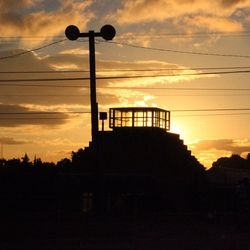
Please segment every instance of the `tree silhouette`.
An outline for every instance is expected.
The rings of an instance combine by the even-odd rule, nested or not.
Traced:
[[[71,160],[67,158],[65,158],[57,162],[57,166],[61,169],[66,170],[70,170],[71,166],[72,168]]]
[[[36,155],[33,162],[33,166],[39,168],[43,166],[43,163],[41,159],[40,158],[36,158]]]
[[[216,169],[225,168],[229,168],[234,169],[232,168],[241,169],[246,169],[249,167],[250,167],[247,163],[249,160],[248,158],[250,158],[250,154],[248,154],[247,159],[245,159],[238,155],[234,154],[230,157],[222,157],[218,159],[212,165],[212,166],[211,170]]]
[[[249,152],[246,158],[246,159],[248,163],[249,166],[250,162],[250,154]]]
[[[25,167],[29,167],[32,166],[32,163],[31,163],[29,158],[26,152],[23,157],[20,159],[22,159],[21,164],[21,166]]]

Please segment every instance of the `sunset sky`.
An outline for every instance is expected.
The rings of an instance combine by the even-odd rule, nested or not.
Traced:
[[[88,71],[88,42],[86,38],[80,38],[76,41],[70,41],[65,38],[64,31],[68,25],[75,24],[83,33],[92,30],[99,31],[104,24],[114,25],[117,33],[112,42],[106,42],[99,37],[96,41],[96,58],[97,76],[113,77],[120,76],[153,76],[143,78],[113,79],[97,80],[97,95],[100,111],[108,111],[109,107],[143,106],[164,108],[171,111],[171,132],[178,133],[193,154],[208,168],[217,158],[235,153],[245,156],[250,150],[250,133],[249,129],[250,115],[250,0],[87,0],[0,0],[0,141],[3,145],[3,156],[8,159],[22,157],[26,152],[32,161],[35,156],[45,161],[56,161],[70,156],[71,152],[88,145],[90,138],[90,113],[72,113],[74,112],[90,112],[89,85],[88,80],[35,81],[40,79],[88,77],[88,72],[71,72],[75,71]],[[20,81],[20,79],[37,79],[28,81]]]

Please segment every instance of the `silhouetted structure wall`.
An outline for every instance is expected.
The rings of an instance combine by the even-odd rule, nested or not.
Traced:
[[[82,164],[82,168],[81,172],[89,175],[96,173],[97,184],[94,180],[95,185],[101,190],[107,207],[111,207],[120,202],[123,208],[126,207],[123,202],[136,204],[137,207],[153,207],[176,208],[191,203],[195,195],[199,190],[204,182],[204,168],[191,153],[180,139],[178,134],[174,134],[167,131],[170,125],[170,113],[161,109],[153,108],[116,108],[110,110],[110,125],[114,131],[103,131],[98,133],[98,148],[97,153],[94,153],[92,143],[84,150],[78,160],[78,164]],[[94,159],[98,159],[98,166],[91,165],[94,161]]]

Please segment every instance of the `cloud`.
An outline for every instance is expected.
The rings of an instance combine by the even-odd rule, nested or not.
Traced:
[[[0,143],[7,145],[20,145],[22,144],[31,143],[27,141],[15,140],[14,138],[8,137],[0,137]]]
[[[62,105],[66,111],[66,106],[79,105],[89,108],[90,103],[89,90],[89,80],[70,81],[38,82],[18,82],[18,84],[49,85],[52,87],[38,87],[26,86],[22,88],[22,86],[11,86],[12,83],[6,86],[2,84],[1,89],[0,102],[9,105],[43,105],[45,110],[47,107],[58,108],[55,106]],[[14,79],[51,78],[60,78],[89,77],[88,68],[88,55],[70,54],[58,54],[42,57],[34,53],[29,53],[24,55],[4,60],[0,60],[0,65],[1,71],[52,71],[58,68],[65,70],[69,70],[66,65],[70,65],[79,70],[86,70],[86,73],[55,73],[51,74],[47,73],[25,74],[1,74],[2,80]],[[197,73],[198,71],[191,70],[181,65],[155,60],[127,61],[111,60],[104,60],[96,59],[97,69],[97,76],[112,77],[118,76],[153,75],[166,74],[166,75],[186,73]],[[208,76],[171,76],[167,77],[138,78],[132,79],[115,79],[97,80],[97,87],[117,87],[121,86],[130,87],[130,86],[137,87],[153,86],[159,84],[163,86],[167,84],[193,80],[203,78]],[[135,99],[130,101],[143,101],[144,90],[138,90],[133,93],[119,89],[97,89],[98,105],[117,105],[123,103],[125,97],[127,101],[131,97]],[[0,51],[0,57],[23,52],[25,50],[9,50],[7,51]],[[137,71],[116,71],[119,70],[139,70]],[[75,87],[59,87],[64,85],[67,86],[77,86]],[[148,69],[155,69],[155,71],[144,71]],[[160,71],[164,68],[168,68],[166,71]],[[180,70],[180,68],[186,69],[185,71]]]
[[[119,36],[119,40],[122,41],[126,41],[127,44],[139,45],[140,46],[149,47],[151,43],[154,38],[159,38],[158,34],[159,32],[159,30],[151,30],[150,34],[153,34],[150,36],[147,35],[147,30],[143,31],[144,30],[139,30],[141,31],[136,34],[138,35],[136,35],[132,32],[125,32],[120,34]],[[123,45],[121,44],[119,45],[118,43],[118,46],[123,47]]]
[[[82,146],[82,142],[80,141],[81,142],[76,142],[66,138],[54,138],[56,139],[43,140],[39,140],[33,143],[36,144],[41,145],[46,147],[48,146],[52,147],[57,146],[63,146],[75,148],[76,147],[80,147]]]
[[[42,58],[41,62],[42,61],[46,63],[46,64],[51,66],[55,68],[68,69],[67,67],[69,64],[71,68],[73,64],[75,68],[79,70],[88,70],[89,66],[88,65],[88,57],[80,54],[71,53],[67,53],[67,50],[66,53],[63,52],[59,54],[47,56],[48,57]]]
[[[48,127],[60,125],[66,123],[66,122],[69,117],[68,115],[63,113],[49,114],[48,113],[39,111],[39,115],[35,110],[31,110],[27,108],[17,105],[10,105],[0,104],[0,127],[14,127],[26,125],[39,125]],[[23,113],[24,114],[19,114],[19,113]]]
[[[203,150],[219,150],[228,151],[232,153],[233,154],[241,154],[244,152],[250,152],[250,139],[219,139],[217,140],[201,140],[196,143],[192,145],[195,149],[200,151]]]
[[[71,158],[72,150],[51,150],[47,152],[46,152],[43,158],[44,158],[48,161],[55,161],[53,162],[59,161],[65,158]]]
[[[31,7],[40,2],[42,1],[40,0],[18,0],[20,1],[12,0],[7,0],[9,1],[4,0],[0,0],[0,7],[2,12],[8,12],[10,8],[16,9],[17,8],[25,8],[23,7],[27,8]]]
[[[49,85],[64,86],[62,85],[71,86],[80,86],[71,88],[67,87],[39,87],[25,86],[22,89],[22,84],[28,84],[24,82],[18,82],[21,86],[11,86],[11,82],[6,86],[2,82],[0,97],[0,103],[11,105],[16,105],[31,104],[48,106],[61,105],[73,105],[75,104],[89,106],[89,82],[81,80],[72,82],[73,81],[43,82],[27,82],[31,85]],[[18,57],[2,60],[0,60],[0,65],[1,71],[19,71],[23,72],[28,71],[53,71],[52,65],[63,66],[69,64],[76,65],[78,70],[83,69],[88,70],[88,57],[86,56],[62,54],[40,58],[34,53],[29,53]],[[51,74],[47,73],[32,74],[29,73],[25,74],[1,74],[1,80],[15,79],[50,78],[62,78],[89,77],[88,73],[84,74],[80,73],[69,74],[63,73],[55,73]],[[106,105],[119,102],[119,98],[111,93],[107,93],[99,96],[98,100],[101,104]],[[0,51],[0,57],[2,57],[23,52],[25,50],[10,50],[6,51]],[[100,84],[98,81],[98,86],[108,84],[104,81],[100,81]]]
[[[50,10],[46,10],[46,0],[29,0],[13,1],[15,0],[8,1],[2,0],[0,3],[1,10],[0,19],[1,24],[0,29],[1,36],[13,36],[23,38],[29,36],[39,36],[42,40],[33,41],[23,41],[23,42],[36,44],[41,43],[47,38],[42,39],[44,37],[60,35],[70,23],[77,25],[81,28],[85,28],[86,24],[94,17],[93,13],[87,10],[92,3],[91,0],[86,1],[72,0],[58,0],[53,2],[54,6]],[[82,18],[83,14],[85,18]]]
[[[145,77],[134,78],[119,80],[115,80],[110,82],[110,86],[114,86],[119,87],[119,86],[132,87],[161,86],[167,86],[168,84],[181,82],[190,81],[201,78],[208,78],[204,75],[191,75],[200,72],[196,70],[192,70],[187,67],[181,65],[154,60],[149,60],[139,61],[134,62],[127,62],[121,63],[120,68],[122,65],[135,70],[135,72],[125,73],[126,75],[133,76],[143,76]]]
[[[195,27],[206,27],[209,31],[220,32],[236,32],[243,31],[243,27],[241,23],[238,21],[230,19],[224,17],[208,16],[196,16],[192,17],[188,17],[183,20],[185,20],[184,22],[189,25]]]
[[[68,55],[68,54],[71,55],[71,54],[76,55],[87,55],[89,54],[89,50],[85,49],[76,48],[74,49],[68,49],[60,52],[59,54]]]
[[[217,1],[197,0],[139,0],[131,1],[124,0],[121,7],[117,11],[115,14],[110,16],[121,25],[126,25],[147,22],[159,22],[170,21],[173,23],[182,22],[182,18],[187,17],[193,18],[200,17],[199,23],[191,23],[191,22],[184,24],[186,25],[207,28],[211,30],[212,27],[214,31],[221,31],[225,28],[223,31],[241,31],[242,27],[240,22],[232,19],[232,15],[242,8],[246,7],[250,7],[250,0],[221,0]],[[234,29],[229,29],[232,24]],[[200,18],[204,16],[204,19]]]
[[[208,168],[212,166],[212,163],[221,157],[227,156],[227,157],[233,154],[242,155],[246,155],[246,153],[250,152],[250,139],[246,138],[244,139],[223,139],[205,140],[201,140],[195,143],[189,145],[190,149],[191,149],[193,154]]]

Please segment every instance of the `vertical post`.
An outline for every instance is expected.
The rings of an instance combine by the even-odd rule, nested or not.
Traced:
[[[96,181],[96,185],[94,190],[93,191],[94,194],[93,199],[93,207],[94,211],[98,214],[100,214],[102,209],[102,180],[100,172],[99,163],[98,156],[99,158],[98,139],[98,105],[96,99],[96,78],[95,55],[95,32],[93,31],[89,31],[89,58],[90,80],[90,91],[91,113],[91,123],[92,125],[91,130],[92,136],[93,150],[94,156],[93,160],[94,172]]]
[[[90,77],[90,97],[91,107],[91,111],[92,135],[92,140],[95,148],[96,144],[98,135],[98,105],[96,101],[96,78],[95,59],[95,32],[93,31],[89,31],[89,57]]]
[[[79,28],[73,25],[69,25],[65,30],[66,37],[70,40],[75,40],[81,37],[89,37],[89,57],[90,79],[90,91],[91,113],[91,129],[93,148],[93,154],[94,156],[93,161],[93,165],[95,169],[94,171],[96,183],[96,188],[92,191],[95,193],[93,199],[93,206],[96,212],[102,212],[102,208],[104,204],[103,199],[104,198],[103,191],[103,180],[99,162],[98,135],[98,104],[96,100],[96,83],[95,60],[95,37],[101,37],[107,40],[111,40],[115,37],[116,32],[113,26],[109,25],[105,25],[101,28],[100,32],[89,31],[88,33],[80,33]]]
[[[170,123],[171,125],[170,121],[171,123],[170,118],[171,120],[170,115],[170,111],[167,111],[168,121],[168,130],[170,130]]]
[[[104,120],[102,120],[102,131],[104,131]]]
[[[116,32],[113,26],[109,25],[105,25],[101,28],[100,32],[95,32],[92,30],[87,33],[81,33],[77,26],[73,25],[69,25],[65,30],[65,34],[68,39],[71,40],[76,40],[80,37],[88,37],[89,39],[89,53],[90,75],[90,92],[91,110],[92,140],[94,147],[96,146],[98,135],[98,104],[96,101],[96,83],[95,62],[95,37],[101,37],[106,40],[111,40],[115,37]]]

